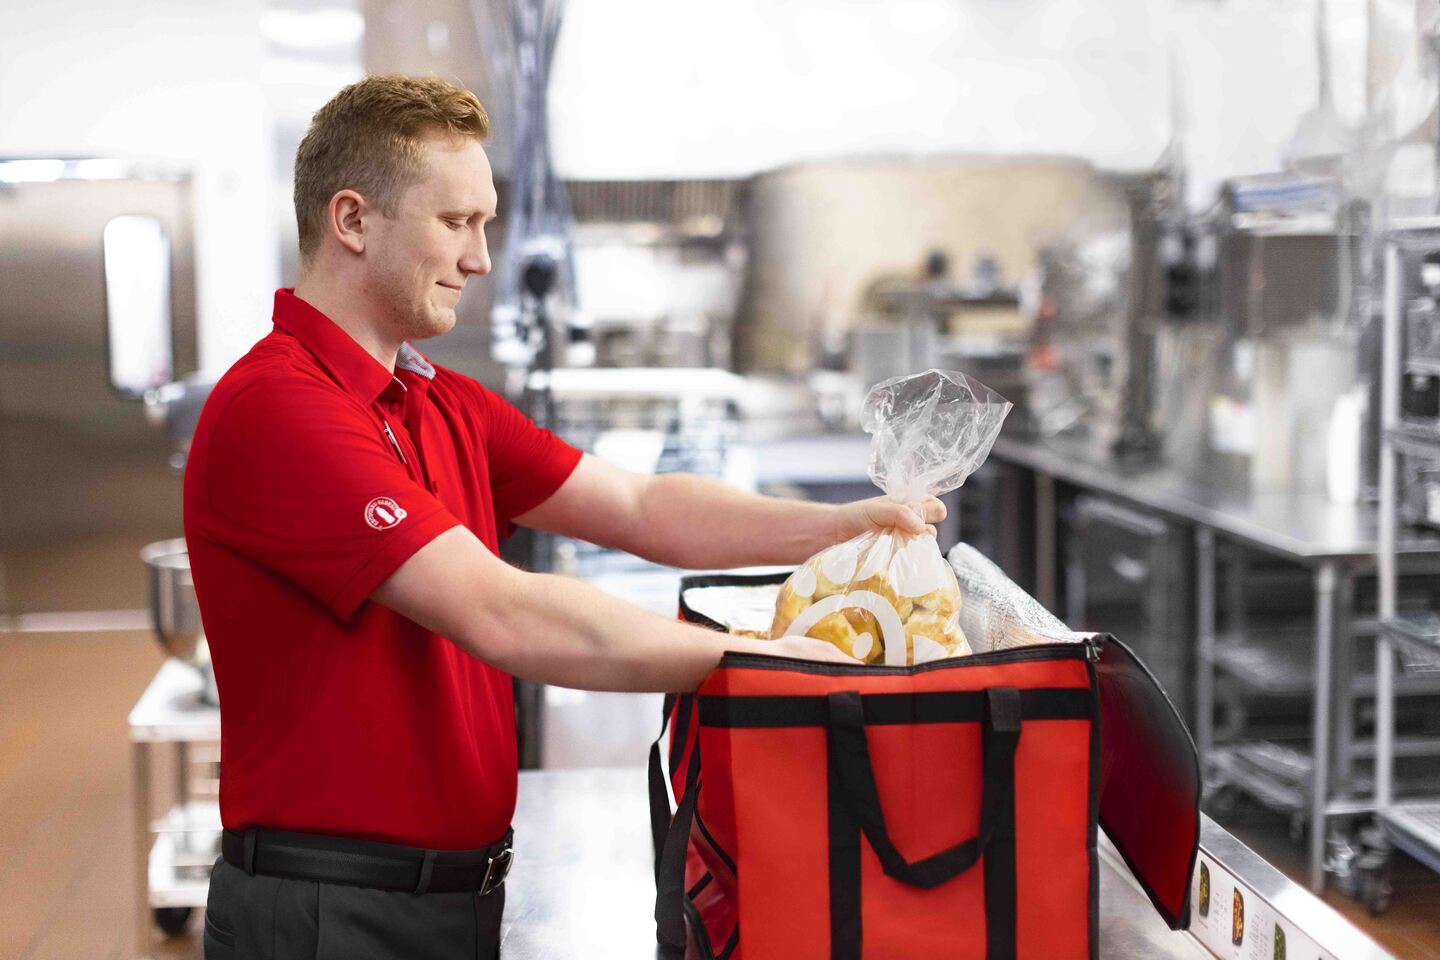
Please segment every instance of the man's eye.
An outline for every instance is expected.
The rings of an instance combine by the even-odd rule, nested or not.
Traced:
[[[444,221],[449,229],[454,230],[460,230],[464,225],[463,221],[462,221],[448,219]]]

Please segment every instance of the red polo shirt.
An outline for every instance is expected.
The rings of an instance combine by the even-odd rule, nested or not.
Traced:
[[[542,503],[567,479],[582,454],[533,424],[497,394],[403,347],[393,376],[328,318],[286,289],[276,293],[273,330],[223,376],[205,404],[192,444],[184,482],[185,533],[203,624],[209,642],[222,704],[221,815],[230,830],[255,825],[445,849],[481,847],[502,836],[514,811],[517,772],[511,678],[367,597],[404,562],[439,533],[462,523],[495,553],[513,518]]]

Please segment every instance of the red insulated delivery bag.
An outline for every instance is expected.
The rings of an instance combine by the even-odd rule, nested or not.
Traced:
[[[817,663],[770,656],[728,654],[695,694],[669,698],[668,778],[657,742],[651,756],[652,827],[656,841],[657,935],[664,960],[684,957],[687,925],[701,957],[735,960],[849,960],[946,958],[1060,960],[1098,956],[1097,827],[1102,825],[1172,928],[1188,925],[1188,889],[1198,842],[1199,779],[1193,743],[1160,688],[1128,650],[1109,637],[1049,643],[901,667]],[[775,577],[686,577],[686,585],[776,583]],[[694,623],[708,620],[685,605],[682,586],[681,616]],[[671,814],[667,779],[677,802]]]

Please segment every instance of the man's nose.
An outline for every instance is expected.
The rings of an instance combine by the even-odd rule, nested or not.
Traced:
[[[492,267],[487,244],[482,236],[479,242],[468,248],[459,263],[459,268],[467,275],[483,276],[488,274]]]

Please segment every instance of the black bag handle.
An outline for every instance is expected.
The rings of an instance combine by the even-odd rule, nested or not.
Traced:
[[[660,733],[651,746],[648,762],[648,781],[652,839],[657,880],[661,854],[670,825],[671,814],[661,759],[661,745],[677,700],[676,694],[666,694],[662,708],[662,727]],[[670,774],[673,779],[674,771],[672,762]]]
[[[1000,687],[987,689],[987,711],[983,722],[984,772],[981,809],[978,835],[921,860],[909,861],[898,851],[889,835],[879,797],[866,736],[862,696],[854,690],[828,694],[828,745],[844,801],[870,843],[888,876],[917,888],[930,889],[948,881],[974,866],[994,838],[996,825],[1003,819],[1002,802],[1013,794],[1014,758],[1021,731],[1021,703],[1018,689]]]
[[[685,960],[685,855],[690,845],[690,828],[696,818],[696,804],[700,796],[700,737],[690,751],[690,763],[685,769],[685,792],[678,798],[674,818],[670,817],[670,797],[665,790],[665,774],[661,772],[660,743],[665,734],[662,727],[661,735],[649,749],[649,823],[655,844],[655,940],[659,945],[658,956],[662,960]],[[675,703],[676,736],[683,737],[696,707],[695,694],[683,694]],[[670,775],[674,780],[675,768],[671,766]],[[672,754],[671,763],[678,759],[678,754]],[[670,710],[665,710],[665,717],[670,717]]]

